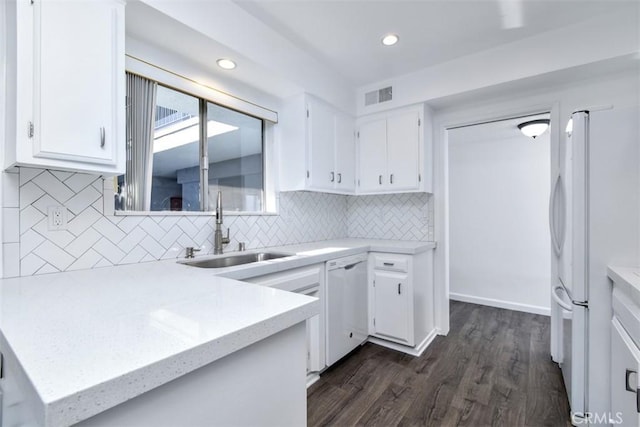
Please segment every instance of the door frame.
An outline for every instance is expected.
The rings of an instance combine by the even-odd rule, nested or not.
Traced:
[[[498,105],[491,105],[462,110],[446,111],[434,115],[433,137],[434,143],[434,181],[433,185],[435,200],[434,218],[435,240],[439,243],[434,255],[435,284],[441,284],[435,287],[435,313],[436,327],[440,335],[447,335],[450,329],[449,312],[450,273],[449,252],[450,248],[449,235],[449,148],[448,135],[449,129],[477,124],[490,121],[503,120],[520,116],[534,115],[543,112],[550,112],[550,141],[551,163],[550,171],[551,185],[553,185],[553,177],[559,173],[559,149],[560,139],[563,131],[560,125],[560,103],[556,101],[549,103],[511,102]],[[552,282],[558,271],[557,264],[552,248],[550,247]],[[554,336],[552,336],[552,353],[555,353]],[[551,330],[553,335],[554,325],[552,320]],[[552,303],[550,292],[549,294],[550,303]]]

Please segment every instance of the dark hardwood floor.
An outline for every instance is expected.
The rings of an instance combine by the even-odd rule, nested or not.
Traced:
[[[451,301],[451,324],[449,336],[438,336],[421,357],[415,357],[368,343],[358,349],[322,374],[321,379],[308,390],[308,426],[328,425],[339,426],[367,425],[390,426],[569,426],[569,408],[560,370],[549,356],[549,317]]]

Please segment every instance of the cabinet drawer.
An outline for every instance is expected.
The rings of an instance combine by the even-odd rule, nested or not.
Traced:
[[[618,319],[622,326],[628,333],[631,338],[638,347],[640,347],[640,307],[628,296],[617,287],[613,288],[612,304],[614,315]]]
[[[277,273],[246,279],[244,281],[287,291],[296,292],[301,292],[309,288],[320,285],[322,278],[322,269],[318,266],[311,266],[285,271],[287,272]]]
[[[375,270],[380,270],[402,272],[408,272],[409,265],[409,261],[408,257],[397,255],[390,255],[386,254],[382,255],[377,255],[377,254],[373,256],[373,265]]]

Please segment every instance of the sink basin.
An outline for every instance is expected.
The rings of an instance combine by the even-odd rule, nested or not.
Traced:
[[[184,262],[187,265],[202,268],[219,268],[228,267],[275,259],[293,256],[290,254],[268,252],[260,252],[258,253],[253,253],[237,255],[231,255],[217,258],[202,260],[196,260]]]

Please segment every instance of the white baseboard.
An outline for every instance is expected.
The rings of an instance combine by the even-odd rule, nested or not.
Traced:
[[[320,379],[320,377],[319,373],[314,373],[308,373],[307,376],[306,387],[308,388],[315,383]]]
[[[411,347],[397,343],[374,337],[370,336],[367,341],[387,348],[388,348],[402,352],[417,357],[422,355],[422,354],[431,343],[438,334],[438,330],[434,329],[417,345],[415,347]]]
[[[550,316],[550,308],[518,303],[507,301],[473,296],[469,295],[454,293],[450,293],[449,296],[451,300],[459,301],[494,307],[507,309],[511,310],[543,315]]]

